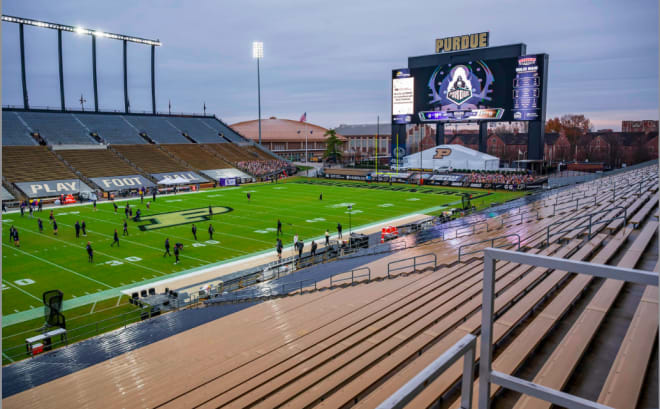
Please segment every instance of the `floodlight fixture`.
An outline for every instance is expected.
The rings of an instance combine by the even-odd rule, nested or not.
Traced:
[[[4,15],[2,15],[2,21],[19,24],[30,25],[38,27],[71,32],[83,35],[92,35],[98,37],[104,37],[113,39],[154,46],[160,46],[163,44],[158,40],[154,40],[112,33],[106,33],[102,31],[89,29],[79,26],[71,26],[54,23],[19,17]]]
[[[264,58],[263,57],[263,43],[261,42],[253,42],[253,58],[258,59]]]

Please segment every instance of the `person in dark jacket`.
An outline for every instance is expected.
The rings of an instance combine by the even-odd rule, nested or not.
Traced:
[[[53,227],[53,231],[54,235],[57,235],[58,233],[58,227],[57,223],[55,219],[53,219],[52,223]]]
[[[43,223],[41,219],[39,217],[38,219],[38,224],[39,232],[42,233],[43,231]]]
[[[174,250],[175,259],[175,263],[173,264],[178,264],[179,262],[179,256],[180,250],[178,245],[175,245]]]
[[[86,236],[87,235],[86,230],[86,224],[84,220],[83,220],[81,224],[81,228],[82,230],[83,236]]]
[[[81,227],[79,221],[76,221],[75,225],[74,225],[76,236],[76,238],[79,238],[80,234]]]
[[[129,235],[127,227],[127,222],[128,221],[124,220],[123,225],[123,231],[122,235],[128,236]]]
[[[316,253],[317,247],[317,243],[316,245],[315,241],[312,241],[311,246],[311,253],[312,257],[314,257]]]
[[[93,263],[93,250],[90,242],[88,240],[86,247],[86,248],[88,255],[88,259],[89,263]]]
[[[113,247],[116,243],[119,248],[119,241],[117,229],[114,229],[113,242],[111,245],[111,247]]]
[[[338,237],[341,239],[342,237],[342,227],[340,223],[337,224]]]
[[[192,233],[195,241],[196,240],[197,242],[197,235],[196,237],[197,229],[197,228],[195,224],[193,224],[192,227]]]
[[[282,252],[283,246],[281,241],[278,237],[276,247],[278,255],[278,261],[281,260],[282,254]]]
[[[169,238],[166,238],[165,243],[165,251],[163,255],[164,258],[167,255],[171,256],[170,249],[170,245]]]
[[[212,225],[210,224],[209,223],[208,231],[210,239],[211,241],[213,238],[213,234],[215,231]]]

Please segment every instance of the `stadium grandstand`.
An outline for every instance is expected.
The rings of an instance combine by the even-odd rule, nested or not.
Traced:
[[[545,133],[549,55],[528,53],[526,43],[489,46],[490,31],[435,40],[435,53],[408,58],[408,65],[382,75],[355,64],[356,78],[385,78],[392,90],[389,147],[376,147],[382,113],[375,112],[377,126],[348,130],[350,139],[305,120],[262,119],[260,63],[264,44],[254,43],[259,119],[229,125],[213,114],[185,114],[156,111],[155,40],[3,15],[4,25],[19,29],[22,108],[9,107],[2,112],[3,289],[2,408],[284,408],[535,409],[539,408],[642,409],[658,407],[660,193],[656,131],[630,136],[625,143],[607,133],[586,133],[576,140],[596,153],[625,151],[636,160],[613,170],[551,178],[530,168],[564,157],[566,143],[578,155],[573,135]],[[26,68],[24,30],[58,30],[60,110],[36,109],[27,92],[42,85]],[[66,105],[62,45],[62,33],[92,37],[93,110],[72,110]],[[123,111],[99,109],[96,54],[97,38],[123,41]],[[132,113],[129,105],[127,46],[151,51],[151,110]],[[336,108],[357,118],[373,102],[339,71]],[[289,108],[279,101],[304,99],[321,111],[328,96],[326,78],[313,73],[314,87],[290,98],[273,92],[269,104],[286,113]],[[290,177],[298,168],[289,161],[331,156],[313,177]],[[506,132],[488,133],[489,123],[525,121],[526,136]],[[445,123],[478,123],[477,133],[445,133]],[[171,28],[166,34],[188,44],[192,34]],[[215,51],[218,36],[197,36],[190,48],[208,40]],[[217,66],[200,59],[194,75]],[[191,60],[167,55],[167,68]],[[336,167],[340,150],[353,167]],[[284,55],[273,65],[280,70],[293,60]],[[508,155],[506,167],[528,162],[530,169],[504,167],[499,161]],[[207,91],[224,98],[233,95],[214,86]],[[222,54],[223,67],[244,69]],[[228,69],[202,83],[231,77]],[[373,156],[382,150],[391,163],[383,164]],[[198,90],[184,90],[200,100],[206,95]],[[241,7],[229,10],[239,22]],[[268,84],[293,82],[271,77]],[[574,61],[566,54],[552,61]],[[155,25],[167,20],[154,13]],[[400,7],[396,19],[408,17]],[[228,103],[243,105],[241,96]]]
[[[266,149],[254,145],[215,117],[75,112],[58,112],[43,110],[5,109],[2,120],[3,130],[3,186],[20,199],[29,198],[29,194],[21,189],[28,185],[11,185],[16,182],[26,183],[81,179],[93,189],[104,190],[115,186],[100,185],[91,178],[138,175],[155,183],[176,172],[198,171],[204,175],[193,174],[190,183],[218,182],[219,177],[236,177],[245,182],[266,174],[275,175],[287,169],[290,165]],[[72,192],[53,192],[53,197]],[[14,199],[6,198],[7,203],[16,203]]]
[[[239,311],[149,343],[151,325],[135,324],[130,331],[88,341],[85,346],[70,345],[64,356],[52,353],[5,367],[4,406],[34,408],[46,401],[55,406],[94,406],[102,396],[112,397],[106,407],[375,407],[405,395],[401,408],[460,407],[461,381],[466,369],[479,363],[484,350],[478,341],[486,335],[493,345],[488,364],[498,376],[521,376],[545,387],[565,391],[565,398],[617,408],[653,406],[658,399],[657,370],[658,296],[657,275],[642,271],[658,271],[658,176],[656,163],[610,174],[598,179],[488,210],[457,223],[420,222],[414,233],[396,239],[406,244],[372,259],[357,258],[348,269],[341,263],[325,264],[323,270],[258,284],[258,291],[221,292],[199,300],[196,308],[151,319],[172,327],[195,316],[224,316],[220,311]],[[549,403],[512,393],[491,382],[488,396],[497,408],[550,408]],[[439,357],[455,352],[465,339],[477,344],[470,364],[447,362],[440,375],[423,382],[416,376],[426,368],[437,368]],[[593,276],[584,262],[621,268],[621,276]],[[492,260],[492,248],[504,249],[503,257],[529,256],[538,263]],[[493,298],[488,305],[486,281],[489,263],[494,263]],[[479,375],[472,387],[473,408],[477,406],[483,384]],[[555,260],[570,262],[574,272],[543,266]],[[55,370],[53,364],[63,359],[70,364]],[[482,314],[487,306],[493,311],[489,322]],[[638,276],[653,284],[634,284]],[[145,345],[127,352],[127,345]],[[47,376],[38,368],[52,368]],[[485,334],[484,322],[493,326]],[[119,336],[123,341],[110,347]]]

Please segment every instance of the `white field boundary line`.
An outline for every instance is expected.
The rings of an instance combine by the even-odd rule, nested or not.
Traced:
[[[138,267],[154,272],[160,275],[165,275],[159,271],[146,266],[110,255],[99,250],[94,250],[94,254],[99,254],[107,257],[113,260],[118,260],[132,265]],[[48,234],[40,233],[32,229],[26,228],[21,229],[32,234],[44,236],[48,238],[62,243],[67,246],[78,248],[84,250],[85,248],[63,240],[53,237]],[[73,272],[73,271],[41,258],[29,253],[19,250],[14,247],[17,251],[22,252],[38,259],[44,260],[53,265],[58,266],[69,271]],[[97,282],[107,286],[110,288],[115,288],[103,283],[97,281]],[[7,245],[8,247],[13,248],[5,243],[3,243],[3,246]],[[76,273],[80,275],[82,274]]]
[[[42,258],[32,254],[24,251],[17,248],[13,248],[14,249],[14,250],[39,260],[43,262],[54,266],[61,269],[79,276],[86,279],[107,287],[110,289],[115,288],[102,282],[75,271]],[[1,245],[11,248],[12,247],[5,243]]]
[[[14,288],[27,295],[41,302],[43,301],[34,295],[24,290],[19,287],[14,285],[10,282],[6,280],[3,279],[2,282],[8,285],[13,288]]]
[[[219,265],[212,266],[202,269],[168,278],[147,284],[127,289],[120,291],[124,294],[129,296],[134,292],[139,292],[144,289],[160,286],[181,280],[190,278],[211,272],[220,268],[227,268],[231,267],[258,259],[277,255],[276,250],[266,251],[247,258],[242,258],[239,260],[228,261]],[[375,227],[381,225],[389,224],[413,217],[418,216],[427,217],[422,213],[411,214],[388,220],[380,221],[369,225],[363,226],[353,229],[354,232],[364,231]],[[325,240],[325,236],[317,236],[319,237],[307,239],[311,241]],[[291,245],[283,248],[283,253],[287,251],[292,251],[295,246]],[[331,239],[337,239],[339,235],[335,234],[330,236]],[[222,274],[217,277],[220,278]]]

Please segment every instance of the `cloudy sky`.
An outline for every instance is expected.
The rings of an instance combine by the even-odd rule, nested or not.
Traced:
[[[524,42],[529,54],[544,52],[550,54],[548,116],[582,112],[591,118],[596,128],[620,128],[621,119],[658,119],[658,0],[620,1],[555,0],[551,1],[344,1],[288,0],[266,1],[187,1],[3,0],[3,14],[18,16],[161,40],[164,45],[156,50],[157,110],[166,111],[170,99],[173,111],[202,112],[202,105],[229,123],[257,117],[256,63],[251,56],[252,41],[263,41],[265,50],[261,64],[262,116],[298,119],[306,110],[309,121],[327,127],[355,123],[387,121],[390,114],[390,70],[407,66],[407,57],[434,53],[435,38],[490,30],[491,46]],[[31,106],[59,106],[56,31],[25,27],[28,92]],[[64,33],[66,105],[78,109],[81,94],[86,99],[86,108],[92,107],[91,37]],[[102,38],[97,41],[99,80],[99,106],[104,109],[123,109],[121,42]],[[17,24],[2,24],[2,105],[22,105]],[[149,47],[133,44],[129,45],[129,97],[132,110],[150,110]]]

